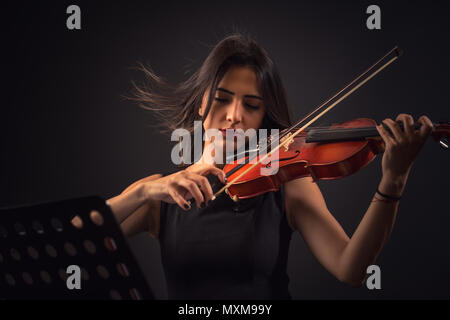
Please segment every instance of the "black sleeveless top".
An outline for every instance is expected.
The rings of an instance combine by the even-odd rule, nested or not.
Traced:
[[[159,237],[163,267],[166,278],[169,299],[291,299],[288,289],[289,278],[286,271],[289,246],[292,232],[287,222],[284,204],[284,192],[282,187],[278,192],[270,192],[251,199],[244,200],[234,203],[227,195],[222,194],[206,208],[198,209],[194,201],[190,211],[184,211],[175,204],[161,203],[161,213]]]

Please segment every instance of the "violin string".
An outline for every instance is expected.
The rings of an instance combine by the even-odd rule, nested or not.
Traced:
[[[364,138],[364,136],[358,136],[362,133],[364,133],[368,136],[373,137],[373,132],[377,136],[379,135],[374,124],[373,126],[357,127],[343,127],[321,126],[317,126],[305,128],[304,132],[310,133],[311,131],[315,134],[325,134],[331,136],[342,133],[349,134],[347,133],[355,134],[357,138]],[[245,150],[234,155],[239,160],[241,156],[244,157],[249,155],[248,161],[252,160],[250,152],[257,153],[259,149],[255,148],[256,149],[251,149]],[[265,145],[267,138],[259,140],[261,145]],[[416,130],[420,128],[419,122],[414,124]],[[228,176],[234,173],[230,171]],[[399,123],[400,127],[402,127],[402,123]],[[274,133],[271,137],[275,136]],[[435,123],[434,126],[438,126]]]
[[[372,69],[390,54],[395,51],[397,52],[396,56],[392,58],[359,83],[321,112],[312,119],[310,120],[287,139],[280,143],[273,149],[272,149],[261,158],[261,157],[229,182],[228,182],[219,190],[213,195],[212,200],[216,199],[218,195],[222,193],[226,190],[245,174],[254,168],[260,163],[268,158],[271,154],[287,144],[293,138],[329,111],[355,91],[358,89],[396,60],[399,56],[398,46],[393,48],[392,50],[380,59],[371,67],[356,79],[359,79]],[[296,126],[300,123],[306,121],[307,118],[323,109],[325,105],[336,97],[352,84],[355,83],[356,78],[348,85],[312,112],[293,126],[291,128]]]
[[[331,97],[324,102],[303,118],[290,127],[282,130],[278,135],[278,139],[279,141],[294,131],[301,126],[301,124],[325,107],[328,103],[334,99],[362,78],[372,70],[390,55],[394,52],[396,52],[396,59],[400,54],[398,46],[396,46],[379,59],[372,65],[366,70],[354,79],[342,89],[336,93]],[[259,143],[257,150],[260,152],[265,152],[268,150],[267,143],[266,139],[262,141],[264,146],[267,146],[263,149],[260,149],[259,145],[262,143]],[[310,129],[321,130],[330,130],[330,127],[322,126],[324,127],[315,127]],[[276,135],[273,135],[268,138],[272,140],[274,139],[270,137],[276,137]]]
[[[304,130],[308,132],[321,133],[331,133],[350,132],[362,132],[375,129],[375,125],[370,127],[366,127],[346,128],[336,128],[326,127],[320,128],[314,127],[308,129],[310,130]]]
[[[344,127],[336,127],[332,128],[331,126],[316,126],[307,128],[305,131],[309,132],[310,131],[314,131],[314,133],[318,132],[320,133],[325,132],[329,133],[334,132],[355,131],[365,131],[375,129],[375,125],[371,126],[359,127],[352,128]],[[421,125],[417,123],[414,124],[415,129],[418,129]],[[404,124],[400,123],[399,124],[399,125],[402,129],[403,125]]]
[[[285,136],[293,130],[298,127],[310,117],[311,117],[325,107],[328,103],[334,99],[347,89],[358,81],[367,74],[373,69],[381,62],[394,52],[398,52],[396,53],[399,54],[399,49],[397,45],[395,47],[379,59],[371,66],[352,81],[342,89],[336,93],[331,97],[315,109],[302,119],[289,128],[285,129],[287,132],[280,137],[280,139]]]

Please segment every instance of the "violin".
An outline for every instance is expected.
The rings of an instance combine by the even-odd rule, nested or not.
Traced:
[[[396,46],[346,86],[306,116],[291,127],[284,130],[274,139],[270,136],[267,141],[274,140],[279,141],[278,145],[268,147],[264,150],[258,146],[257,151],[268,151],[251,156],[247,151],[238,156],[237,162],[227,163],[223,169],[227,178],[227,184],[217,186],[218,179],[212,185],[214,192],[213,200],[219,195],[224,192],[235,201],[254,197],[270,191],[276,191],[286,182],[305,176],[310,176],[315,180],[332,180],[345,177],[357,172],[369,164],[376,156],[384,151],[385,147],[383,139],[379,135],[375,121],[371,119],[361,118],[348,121],[328,127],[309,127],[317,120],[401,56],[403,52],[400,48]],[[431,135],[444,149],[448,149],[448,139],[450,128],[450,123],[439,123],[434,125]],[[261,175],[262,168],[270,170],[273,165],[273,161],[279,161],[273,174]],[[268,159],[274,151],[278,152],[278,157],[274,160]],[[421,124],[415,124],[415,130],[419,128]],[[386,131],[390,130],[383,124]]]
[[[376,156],[384,151],[384,143],[375,127],[376,123],[373,119],[360,118],[323,128],[310,128],[300,133],[285,147],[279,149],[278,164],[278,173],[271,175],[261,175],[261,167],[268,169],[273,165],[273,161],[269,161],[265,164],[261,162],[251,170],[228,187],[225,192],[235,201],[254,197],[270,191],[276,191],[285,183],[291,180],[309,175],[315,180],[335,180],[354,174],[369,164]],[[226,174],[228,181],[234,179],[251,166],[248,155],[243,159],[228,164],[222,169]],[[450,131],[450,123],[434,124],[434,129],[431,135],[444,149],[448,149],[448,138]],[[415,129],[419,129],[419,124],[415,124]],[[400,128],[404,127],[399,122]]]

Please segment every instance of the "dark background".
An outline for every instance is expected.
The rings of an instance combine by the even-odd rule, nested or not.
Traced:
[[[160,75],[173,83],[181,81],[199,67],[212,45],[236,28],[251,33],[276,61],[286,87],[295,120],[311,110],[398,43],[405,51],[405,55],[328,114],[321,123],[326,124],[367,116],[379,121],[405,111],[416,117],[426,113],[433,121],[450,121],[449,99],[449,7],[442,1],[275,1],[271,2],[249,1],[38,1],[27,3],[2,2],[1,30],[2,80],[1,130],[0,207],[64,199],[95,194],[108,198],[116,195],[136,180],[168,169],[170,162],[169,138],[158,134],[151,126],[154,122],[152,115],[122,97],[130,94],[131,80],[144,81],[143,75],[133,69],[140,62],[147,63]],[[291,280],[290,289],[294,299],[332,299],[363,298],[367,299],[450,298],[450,254],[448,246],[450,242],[448,201],[449,153],[443,151],[430,138],[417,160],[401,202],[399,215],[391,238],[377,261],[382,270],[382,289],[370,291],[365,287],[354,289],[339,283],[314,258],[299,235],[295,234],[291,246],[288,270]],[[365,169],[343,180],[319,183],[330,209],[349,235],[353,233],[368,206],[381,177],[380,157]],[[131,244],[158,298],[166,298],[166,292],[159,254],[158,242],[146,234],[131,238]],[[66,27],[66,8],[72,4],[80,5],[82,14],[82,31],[69,31]],[[366,27],[366,6],[376,3],[381,7],[382,30],[369,31]]]

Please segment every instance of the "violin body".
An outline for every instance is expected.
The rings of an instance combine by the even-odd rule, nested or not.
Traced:
[[[355,173],[369,164],[377,154],[384,152],[384,142],[378,135],[375,121],[367,118],[360,118],[342,123],[333,125],[325,129],[318,131],[303,132],[295,136],[286,148],[282,147],[278,149],[278,160],[268,158],[267,161],[258,161],[257,165],[237,180],[226,189],[226,193],[235,200],[250,198],[271,191],[277,191],[285,182],[309,175],[315,180],[333,180],[345,177]],[[252,165],[247,156],[242,160],[228,164],[223,168],[228,180],[233,180]],[[262,175],[261,170],[262,166],[269,171],[274,165],[274,161],[278,161],[278,171],[274,170],[274,174]],[[448,134],[448,124],[445,129]],[[310,140],[319,142],[308,142]],[[259,160],[259,155],[255,160]]]

